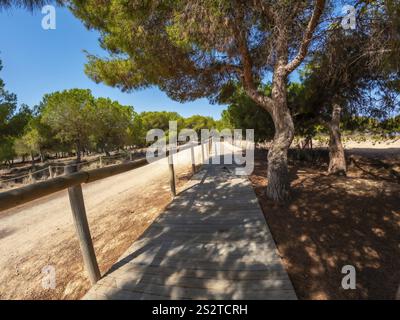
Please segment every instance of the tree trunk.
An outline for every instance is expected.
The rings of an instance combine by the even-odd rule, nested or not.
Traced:
[[[277,202],[283,202],[289,199],[290,195],[290,183],[287,162],[287,158],[288,150],[294,137],[294,124],[289,110],[287,104],[287,96],[286,79],[284,76],[277,74],[274,80],[274,84],[272,90],[273,106],[271,115],[275,126],[275,133],[273,142],[268,152],[268,169],[267,173],[268,179],[267,192],[267,196],[271,199]]]
[[[277,202],[282,202],[286,200],[290,197],[290,183],[287,162],[287,153],[294,136],[294,126],[289,110],[279,110],[279,115],[274,116],[275,132],[274,139],[268,153],[268,175],[267,196],[271,199]]]
[[[76,154],[76,162],[79,163],[81,162],[81,150],[80,141],[77,141],[76,144],[77,149]]]
[[[334,104],[333,107],[331,120],[327,126],[329,130],[330,139],[329,142],[329,162],[328,173],[332,175],[346,175],[346,164],[344,148],[341,140],[340,125],[340,118],[341,108],[338,104]]]

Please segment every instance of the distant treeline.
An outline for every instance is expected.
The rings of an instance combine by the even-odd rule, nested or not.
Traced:
[[[61,157],[75,155],[80,162],[82,154],[101,153],[108,155],[113,151],[128,148],[140,148],[146,146],[146,133],[152,129],[161,129],[168,133],[169,121],[175,120],[178,124],[178,130],[189,127],[199,133],[201,129],[246,128],[255,129],[255,138],[257,142],[271,140],[274,135],[274,125],[270,115],[251,100],[239,86],[234,87],[229,94],[221,92],[218,102],[229,106],[223,111],[221,121],[209,117],[198,115],[185,118],[175,112],[158,111],[137,113],[132,106],[125,106],[108,98],[94,98],[90,90],[72,89],[45,95],[39,105],[31,108],[25,105],[18,107],[16,95],[8,92],[5,88],[4,82],[0,79],[0,162],[11,164],[16,159],[33,161],[39,156],[43,162],[46,158]],[[308,102],[304,100],[305,88],[303,84],[293,83],[289,85],[289,106],[294,114],[296,136],[309,138],[319,134],[328,132],[321,119],[313,114],[295,111],[306,109]],[[380,121],[373,117],[359,116],[345,112],[341,122],[342,131],[362,132],[374,135],[379,135],[385,138],[400,135],[400,115]],[[271,89],[269,85],[264,88],[267,94]]]
[[[199,131],[204,128],[216,128],[217,122],[213,118],[197,115],[185,118],[174,112],[147,112],[137,113],[132,106],[125,106],[108,98],[94,98],[89,90],[77,89],[72,89],[45,95],[40,104],[32,109],[24,105],[17,109],[16,96],[2,91],[0,127],[0,161],[12,163],[15,158],[26,159],[33,159],[39,155],[43,161],[47,156],[56,157],[74,154],[79,162],[82,154],[99,153],[103,152],[108,155],[112,151],[129,147],[146,147],[146,134],[149,130],[157,128],[168,132],[169,121],[176,120],[179,128],[189,128]]]

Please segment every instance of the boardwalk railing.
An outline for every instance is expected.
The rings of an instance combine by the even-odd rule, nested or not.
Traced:
[[[87,171],[76,172],[78,164],[74,164],[66,167],[66,175],[7,191],[0,193],[0,212],[66,189],[67,189],[77,235],[79,240],[85,266],[92,284],[95,284],[101,277],[92,241],[86,213],[81,184],[86,183],[90,183],[138,168],[148,164],[147,158],[134,161]],[[173,153],[167,152],[169,171],[169,177],[172,197],[176,196],[176,189],[175,174],[173,160]],[[192,144],[176,148],[176,153],[191,148],[192,171],[195,173],[195,164],[194,149],[197,145]],[[209,148],[211,148],[211,139],[207,142],[200,144],[202,155],[204,154],[205,145],[209,144]],[[204,156],[202,158],[204,164]]]
[[[4,179],[0,179],[0,186],[9,182],[15,182],[21,179],[29,177],[31,182],[36,182],[38,173],[44,172],[48,171],[48,178],[54,178],[56,174],[55,170],[59,169],[63,169],[65,174],[66,169],[71,164],[51,163],[46,165],[42,168],[38,170],[34,170],[34,167],[31,168],[29,172],[15,176]],[[129,152],[125,153],[109,156],[99,156],[94,159],[86,161],[79,162],[79,168],[90,165],[94,163],[98,162],[100,167],[103,167],[106,162],[117,159],[122,160],[129,158],[130,162],[134,160],[134,152]]]

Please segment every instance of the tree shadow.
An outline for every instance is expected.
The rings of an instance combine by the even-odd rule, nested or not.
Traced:
[[[132,246],[126,253],[104,276],[89,293],[95,294],[95,298],[114,299],[296,299],[291,283],[276,251],[273,240],[260,210],[257,199],[248,180],[233,176],[233,170],[227,165],[209,165],[204,168],[194,177],[193,184],[178,196]]]
[[[267,182],[264,157],[259,157],[256,163],[256,169],[252,179],[267,221],[284,261],[299,298],[304,299],[395,299],[400,277],[400,248],[399,244],[400,224],[400,186],[394,182],[354,177],[340,177],[328,176],[308,165],[291,168],[292,172],[298,170],[292,182],[293,194],[292,201],[285,205],[276,205],[265,198],[262,191]],[[344,275],[341,271],[344,265],[353,265],[356,270],[356,290],[344,290],[341,285]]]

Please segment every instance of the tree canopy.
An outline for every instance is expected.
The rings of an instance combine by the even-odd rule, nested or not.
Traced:
[[[216,98],[221,90],[232,82],[240,82],[249,97],[260,107],[269,112],[274,123],[275,131],[274,142],[268,156],[268,174],[269,178],[268,195],[275,200],[281,201],[289,196],[289,185],[287,165],[287,151],[293,139],[294,133],[293,123],[287,104],[287,78],[302,62],[306,57],[321,17],[326,9],[325,0],[305,1],[281,1],[257,0],[253,1],[233,0],[157,1],[130,1],[72,0],[70,6],[75,15],[84,21],[87,27],[99,30],[101,34],[101,46],[109,52],[109,57],[102,58],[91,55],[85,71],[93,80],[126,90],[131,90],[157,86],[175,100],[183,101],[206,97],[212,100]],[[273,72],[271,96],[266,96],[258,87],[270,72]]]
[[[16,95],[6,90],[4,81],[0,78],[0,161],[7,161],[12,160],[15,156],[15,151],[13,148],[15,138],[21,136],[25,127],[29,121],[32,115],[30,110],[27,106],[23,105],[18,109]],[[2,69],[2,65],[0,60],[0,72]]]

